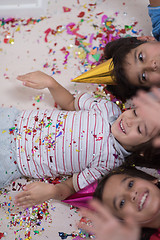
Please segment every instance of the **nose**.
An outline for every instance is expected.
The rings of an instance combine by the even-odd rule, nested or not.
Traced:
[[[130,194],[130,198],[132,202],[135,202],[137,198],[137,191],[131,191]]]
[[[146,64],[146,68],[149,69],[153,70],[151,71],[156,71],[157,69],[157,61],[155,60],[150,60],[152,61],[148,61]]]
[[[128,118],[127,117],[126,122],[127,127],[132,127],[133,125],[133,121],[134,123],[133,118]]]
[[[152,60],[151,65],[151,66],[154,72],[155,71],[157,70],[157,64],[156,60]]]

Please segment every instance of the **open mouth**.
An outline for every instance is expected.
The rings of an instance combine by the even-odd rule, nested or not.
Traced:
[[[120,128],[122,131],[122,132],[126,134],[126,132],[122,123],[122,118],[119,124]]]
[[[138,205],[138,209],[140,212],[143,208],[145,204],[148,197],[149,193],[150,192],[146,191],[141,198]]]

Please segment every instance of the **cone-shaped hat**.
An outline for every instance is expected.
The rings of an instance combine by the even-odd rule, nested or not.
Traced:
[[[112,60],[112,58],[99,65],[88,71],[77,77],[70,81],[75,82],[93,83],[102,84],[110,84],[110,85],[114,84],[113,79],[112,81],[111,73],[114,67]]]

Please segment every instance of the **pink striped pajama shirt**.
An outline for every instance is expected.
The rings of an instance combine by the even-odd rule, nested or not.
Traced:
[[[51,110],[44,110],[22,111],[17,120],[18,128],[16,141],[17,151],[17,162],[21,173],[26,176],[36,178],[46,177],[51,177],[59,175],[73,175],[73,183],[76,191],[86,186],[106,173],[115,166],[119,166],[123,161],[125,156],[130,155],[114,138],[110,129],[112,124],[121,113],[121,112],[117,105],[111,102],[101,98],[96,98],[89,94],[84,93],[76,97],[75,102],[76,111],[68,111],[60,110],[55,108]]]

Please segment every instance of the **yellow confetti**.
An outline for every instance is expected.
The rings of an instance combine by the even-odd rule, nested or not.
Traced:
[[[7,130],[3,130],[2,133],[5,133],[6,131]]]
[[[20,31],[20,26],[18,26],[16,30],[17,31],[15,32]]]
[[[20,140],[21,138],[21,136],[17,136],[17,140]]]
[[[64,119],[68,118],[67,117],[67,114],[63,116]]]
[[[11,38],[9,41],[10,44],[14,44],[14,39]]]
[[[39,138],[36,138],[38,139],[34,142],[38,143],[39,142]]]

